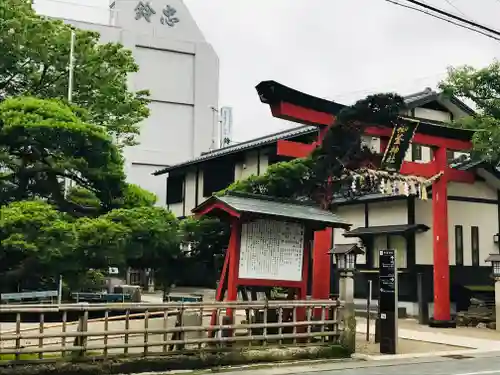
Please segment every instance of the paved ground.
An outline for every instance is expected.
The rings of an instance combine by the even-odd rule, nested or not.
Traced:
[[[285,366],[270,368],[251,368],[244,370],[220,372],[226,375],[293,375],[295,374],[308,375],[408,375],[493,375],[500,374],[500,352],[494,353],[478,354],[470,358],[458,359],[446,358],[442,357],[431,359],[398,360],[381,363],[371,362],[340,362],[291,366],[287,367]]]
[[[400,339],[397,346],[398,353],[403,354],[429,353],[434,352],[443,352],[463,350],[465,348],[453,346],[412,340]],[[356,338],[356,353],[367,355],[380,355],[380,345],[373,342],[375,341],[373,335],[368,343],[366,340],[366,335],[358,334]]]
[[[412,340],[445,345],[458,346],[465,348],[474,349],[490,350],[494,349],[500,351],[500,333],[496,331],[484,328],[463,327],[459,327],[455,329],[437,329],[417,324],[414,320],[407,319],[398,321],[398,333],[400,339]],[[356,328],[358,333],[365,333],[367,328],[366,323],[366,319],[358,319]],[[375,329],[373,321],[370,326],[370,332],[374,333]]]

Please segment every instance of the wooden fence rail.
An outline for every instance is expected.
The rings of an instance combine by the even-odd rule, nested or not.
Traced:
[[[270,345],[338,344],[343,327],[338,318],[342,306],[339,301],[325,300],[308,300],[304,301],[280,301],[185,303],[146,304],[142,303],[35,305],[0,305],[0,364],[5,363],[53,359],[59,359],[68,355],[84,357],[110,357],[128,355],[154,356],[213,350],[227,350]],[[57,316],[58,323],[48,323],[46,318]],[[69,313],[76,317],[74,323],[68,320]],[[100,317],[95,319],[89,319],[89,312]],[[5,322],[8,315],[12,323]]]

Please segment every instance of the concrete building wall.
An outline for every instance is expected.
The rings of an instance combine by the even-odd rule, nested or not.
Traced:
[[[64,21],[79,28],[99,32],[102,43],[119,42],[131,50],[140,68],[136,74],[130,75],[129,84],[133,91],[148,89],[151,94],[151,115],[141,123],[141,133],[139,139],[139,145],[125,149],[127,179],[131,182],[135,183],[157,194],[159,205],[165,205],[166,189],[166,177],[155,177],[150,174],[166,166],[193,158],[210,149],[214,136],[214,120],[212,107],[218,108],[218,95],[219,65],[218,58],[211,45],[207,43],[202,33],[182,0],[160,0],[150,3],[154,13],[148,16],[135,10],[142,1],[116,0],[109,24],[100,24],[68,19]],[[168,17],[164,13],[168,6],[175,11],[175,15]],[[192,192],[188,189],[185,196],[189,199]],[[47,7],[41,6],[40,11],[48,11]],[[64,13],[47,14],[56,17]],[[171,22],[175,16],[178,22]]]

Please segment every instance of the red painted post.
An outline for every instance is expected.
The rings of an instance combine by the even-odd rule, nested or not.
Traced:
[[[330,295],[331,269],[331,258],[329,252],[332,246],[332,229],[330,228],[324,230],[315,232],[314,235],[313,257],[312,278],[312,299],[329,299]],[[322,309],[315,309],[314,314],[315,318],[321,319]]]
[[[331,258],[329,252],[332,247],[332,229],[330,228],[324,230],[315,232],[314,235],[313,261],[312,290],[312,299],[328,299],[330,294],[331,266]]]
[[[297,296],[298,300],[305,301],[307,298],[307,294],[309,275],[309,259],[311,255],[311,234],[307,231],[304,238],[304,253],[303,258],[302,279],[298,291]],[[306,309],[303,307],[301,307],[296,310],[297,321],[306,321]],[[302,333],[306,331],[306,326],[302,326],[297,328],[297,332]],[[313,273],[314,271],[314,263],[313,265]]]
[[[447,176],[446,173],[433,183],[432,192],[433,233],[434,238],[433,243],[434,279],[434,321],[450,321],[450,292],[449,269],[448,223],[447,184]],[[447,167],[447,161],[446,148],[437,148],[434,153],[434,157],[438,171],[445,171]]]
[[[241,229],[241,224],[238,219],[233,219],[231,227],[231,234],[230,238],[228,251],[230,254],[228,272],[227,295],[227,301],[232,302],[237,301],[237,292],[238,284],[237,286],[239,263],[239,250]],[[233,309],[229,307],[226,311],[226,316],[233,317]]]

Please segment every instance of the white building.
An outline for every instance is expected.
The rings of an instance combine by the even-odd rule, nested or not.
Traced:
[[[151,116],[141,124],[140,145],[125,149],[126,163],[126,170],[129,182],[135,183],[156,194],[161,205],[165,204],[166,180],[152,176],[153,172],[166,166],[194,158],[218,144],[217,137],[217,121],[213,108],[218,108],[218,96],[219,64],[217,55],[211,45],[207,42],[192,16],[182,0],[155,0],[151,1],[129,0],[117,0],[111,4],[110,9],[87,6],[83,3],[71,6],[64,2],[57,4],[57,7],[71,7],[65,12],[54,10],[53,0],[36,0],[35,9],[40,13],[61,18],[79,28],[100,32],[102,42],[119,42],[131,50],[140,68],[139,72],[130,77],[130,87],[133,91],[148,89],[151,93]],[[81,12],[90,10],[102,12],[97,18],[101,23],[76,20]],[[67,19],[70,14],[77,14],[73,19]]]

